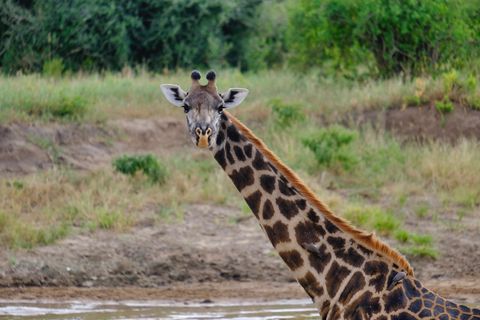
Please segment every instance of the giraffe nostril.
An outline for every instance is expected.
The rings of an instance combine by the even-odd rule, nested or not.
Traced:
[[[196,128],[195,131],[195,133],[198,135],[196,136],[201,136],[202,134],[202,130],[200,128]]]
[[[212,132],[211,128],[207,128],[206,133],[207,136],[210,136]]]

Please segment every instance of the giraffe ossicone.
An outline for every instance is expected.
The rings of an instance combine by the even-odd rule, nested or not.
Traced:
[[[189,133],[195,145],[209,148],[215,159],[230,178],[245,200],[277,252],[290,269],[293,275],[311,298],[318,309],[322,319],[368,319],[385,320],[436,319],[459,319],[480,320],[480,310],[453,303],[428,290],[414,277],[413,270],[405,258],[396,251],[370,234],[356,228],[332,212],[314,194],[291,169],[284,164],[241,122],[226,111],[240,104],[247,97],[248,89],[233,88],[219,94],[215,85],[216,75],[212,70],[207,75],[208,84],[200,85],[201,74],[197,71],[191,73],[192,87],[186,92],[179,85],[166,84],[160,86],[169,103],[184,109]]]

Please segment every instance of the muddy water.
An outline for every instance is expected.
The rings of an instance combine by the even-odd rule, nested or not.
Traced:
[[[137,302],[133,301],[115,302],[77,302],[55,303],[51,302],[7,301],[0,301],[0,319],[80,319],[84,320],[111,319],[180,319],[184,320],[195,319],[246,319],[250,320],[277,319],[315,319],[319,317],[309,300],[287,300],[261,303],[243,302],[201,303],[192,303],[186,304],[163,302]]]

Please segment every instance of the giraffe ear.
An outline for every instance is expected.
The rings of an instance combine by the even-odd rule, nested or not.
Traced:
[[[178,107],[182,107],[184,105],[183,100],[184,100],[186,96],[186,92],[182,90],[180,86],[171,84],[162,84],[160,87],[166,99],[172,104]]]
[[[249,90],[248,89],[240,88],[230,88],[225,93],[220,95],[224,101],[224,108],[227,109],[233,108],[239,105],[247,96],[249,92]]]

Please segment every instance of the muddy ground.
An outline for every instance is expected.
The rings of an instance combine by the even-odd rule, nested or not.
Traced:
[[[183,221],[171,221],[160,224],[147,217],[128,232],[121,234],[105,231],[71,236],[55,244],[30,250],[0,251],[0,298],[39,298],[162,299],[275,298],[296,298],[304,295],[272,248],[252,215],[248,216],[236,209],[231,207],[194,204],[186,207]],[[160,155],[173,152],[195,152],[186,133],[185,125],[180,118],[117,120],[99,125],[89,124],[13,124],[0,126],[0,177],[23,175],[51,168],[56,162],[80,170],[94,170],[110,165],[111,159],[118,154],[152,152]],[[436,260],[421,258],[409,259],[421,280],[441,293],[461,301],[479,304],[480,297],[480,209],[476,208],[476,214],[464,219],[461,228],[452,228],[449,219],[456,222],[456,217],[442,216],[447,223],[431,223],[428,218],[411,221],[409,228],[418,232],[426,231],[434,235],[441,256]],[[445,139],[452,141],[463,135],[480,138],[480,112],[458,108],[442,120],[432,106],[402,110],[391,110],[381,114],[368,113],[357,119],[364,119],[404,137]],[[61,148],[62,153],[55,153],[56,148]],[[399,245],[388,240],[394,247]]]

